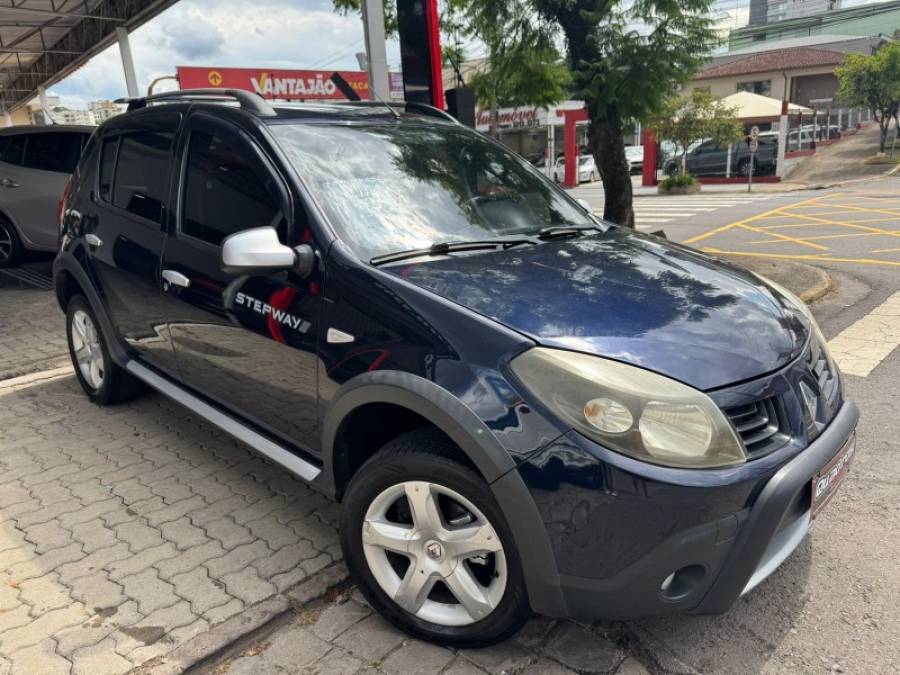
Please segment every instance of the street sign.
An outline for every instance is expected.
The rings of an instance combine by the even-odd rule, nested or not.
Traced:
[[[758,149],[759,145],[758,137],[753,136],[750,141],[749,148],[751,153],[756,153]]]
[[[757,139],[760,133],[760,130],[758,126],[755,125],[751,128],[750,135],[752,139]]]

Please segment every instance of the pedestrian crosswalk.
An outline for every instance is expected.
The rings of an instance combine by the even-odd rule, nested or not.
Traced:
[[[636,197],[633,203],[636,227],[646,230],[656,229],[660,225],[680,219],[694,217],[724,209],[746,206],[761,200],[771,199],[771,195],[729,195],[718,196],[658,196]],[[602,198],[598,203],[594,200],[590,200],[595,212],[602,216],[603,210]]]

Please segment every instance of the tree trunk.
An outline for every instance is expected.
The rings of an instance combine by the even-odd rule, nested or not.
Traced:
[[[887,136],[890,124],[890,117],[886,112],[882,112],[880,119],[876,118],[878,121],[880,129],[880,141],[879,145],[880,149],[879,152],[883,155],[886,151]]]
[[[590,121],[589,134],[590,148],[602,179],[605,197],[603,218],[623,226],[634,227],[634,215],[632,207],[632,184],[625,152],[625,147],[621,121],[616,113],[610,119],[594,120]]]

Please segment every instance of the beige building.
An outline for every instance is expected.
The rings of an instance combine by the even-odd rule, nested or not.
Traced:
[[[814,102],[836,98],[838,82],[834,72],[835,67],[843,63],[847,56],[843,53],[824,49],[800,47],[749,54],[746,56],[707,67],[688,85],[689,89],[704,89],[718,97],[726,97],[741,90],[810,107],[816,107]]]

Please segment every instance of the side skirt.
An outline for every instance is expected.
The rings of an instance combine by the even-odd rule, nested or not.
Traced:
[[[210,405],[190,392],[135,361],[129,361],[125,367],[128,372],[154,389],[167,396],[232,436],[252,447],[258,452],[309,483],[315,480],[321,472],[320,468],[308,462],[245,425]]]

